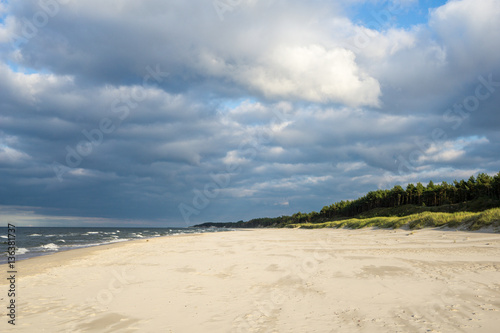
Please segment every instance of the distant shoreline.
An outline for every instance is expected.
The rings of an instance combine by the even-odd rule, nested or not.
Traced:
[[[500,208],[493,208],[478,212],[461,211],[450,213],[439,211],[434,211],[422,210],[422,212],[412,214],[406,213],[397,213],[395,209],[389,208],[382,212],[380,216],[377,216],[377,212],[372,212],[372,217],[369,213],[362,216],[350,218],[340,218],[332,220],[314,222],[292,223],[294,222],[282,223],[283,217],[274,219],[270,218],[256,219],[245,222],[225,222],[219,223],[209,222],[193,226],[199,228],[208,228],[212,227],[223,228],[305,228],[309,229],[326,228],[339,228],[358,229],[368,227],[376,227],[384,229],[395,229],[405,227],[409,229],[417,229],[443,227],[460,229],[469,231],[473,231],[488,228],[495,232],[500,232]],[[397,211],[401,211],[405,206],[397,207]],[[421,208],[413,206],[412,208]],[[409,209],[410,212],[415,210]],[[275,221],[278,219],[282,221]]]
[[[159,237],[174,236],[184,234],[192,234],[223,231],[229,231],[225,229],[186,228],[156,228],[118,227],[16,227],[16,242],[14,254],[16,261],[24,260],[35,257],[48,255],[65,251],[120,243],[137,240],[145,240]],[[0,257],[0,264],[6,263],[8,257],[7,253],[3,253]],[[1,235],[0,242],[7,243],[7,236]]]

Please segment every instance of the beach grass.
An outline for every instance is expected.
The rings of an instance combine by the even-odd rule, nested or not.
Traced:
[[[382,216],[366,218],[353,218],[341,220],[318,223],[309,223],[291,224],[287,227],[312,229],[323,228],[340,228],[359,229],[369,227],[373,227],[393,229],[400,228],[406,226],[410,229],[420,229],[428,227],[442,227],[459,228],[472,231],[487,227],[500,228],[500,208],[494,208],[480,212],[457,212],[453,213],[437,212],[425,212],[403,216]]]

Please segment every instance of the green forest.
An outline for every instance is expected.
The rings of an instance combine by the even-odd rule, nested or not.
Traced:
[[[451,185],[444,181],[438,184],[431,181],[425,186],[421,183],[407,185],[405,189],[398,184],[391,189],[371,191],[362,197],[354,200],[343,200],[324,207],[318,212],[314,211],[307,213],[298,212],[290,216],[283,216],[271,218],[258,218],[247,221],[221,223],[211,222],[200,224],[195,227],[255,228],[262,227],[298,227],[309,228],[332,227],[345,227],[356,228],[368,226],[390,227],[395,228],[404,225],[414,228],[433,226],[455,226],[466,223],[469,229],[476,229],[499,222],[500,214],[500,185],[500,172],[493,176],[483,173],[471,177],[467,180],[454,181]]]

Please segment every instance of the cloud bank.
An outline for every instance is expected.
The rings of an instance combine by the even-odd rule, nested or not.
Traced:
[[[184,226],[204,221],[228,221],[314,210],[338,200],[355,198],[372,189],[419,181],[458,179],[479,172],[495,173],[500,170],[499,143],[500,65],[497,60],[500,49],[500,10],[495,1],[449,1],[435,8],[421,8],[421,23],[409,23],[417,2],[395,3],[378,2],[360,20],[354,17],[367,3],[316,1],[246,1],[217,3],[209,1],[150,1],[146,2],[48,1],[7,2],[0,7],[0,138],[0,204],[6,209],[24,207],[37,216],[78,217],[75,221],[107,219],[111,225],[124,221],[161,226]],[[30,224],[55,222],[31,218]]]

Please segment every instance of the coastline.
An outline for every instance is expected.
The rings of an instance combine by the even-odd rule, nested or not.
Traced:
[[[35,275],[40,273],[39,269],[43,269],[45,270],[55,266],[57,267],[65,265],[72,261],[80,259],[84,257],[93,255],[97,252],[110,250],[131,244],[138,243],[148,242],[154,239],[158,239],[172,237],[181,237],[201,235],[203,233],[193,233],[191,234],[179,234],[156,237],[137,239],[132,239],[109,243],[99,244],[66,249],[56,252],[35,255],[35,256],[24,258],[20,260],[16,260],[18,266],[22,265],[24,276],[28,276]],[[3,271],[7,271],[7,263],[1,263],[0,268]],[[28,261],[30,265],[24,263]]]
[[[189,332],[201,326],[205,332],[389,332],[408,332],[433,331],[494,332],[500,324],[500,234],[424,229],[415,231],[370,229],[355,230],[339,229],[253,229],[230,232],[194,234],[159,237],[71,250],[24,260],[17,263],[18,283],[16,330],[23,332],[90,332],[117,331],[124,332]],[[5,315],[0,329],[9,329]],[[8,281],[2,278],[0,288],[5,291]],[[6,274],[6,265],[0,265],[2,271]]]
[[[219,229],[187,228],[148,228],[126,227],[18,227],[12,226],[16,228],[10,229],[11,233],[11,237],[15,242],[16,252],[15,250],[16,261],[24,260],[30,258],[76,249],[118,243],[133,240],[149,239],[164,236],[174,236],[184,234],[227,231]],[[9,255],[5,253],[0,257],[0,265],[7,263],[9,256],[12,256],[12,249],[9,249]],[[1,242],[7,245],[8,241],[6,235],[1,235],[2,241]]]

